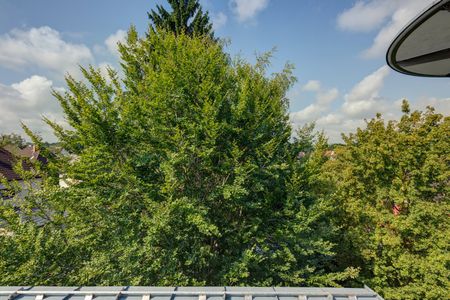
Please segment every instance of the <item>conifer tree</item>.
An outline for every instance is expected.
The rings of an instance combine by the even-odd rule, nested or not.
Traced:
[[[148,14],[149,18],[155,27],[158,28],[173,32],[176,34],[197,35],[207,35],[213,38],[212,24],[210,22],[208,14],[203,12],[198,0],[167,0],[173,12],[169,12],[161,5],[157,5],[156,10],[152,10]]]

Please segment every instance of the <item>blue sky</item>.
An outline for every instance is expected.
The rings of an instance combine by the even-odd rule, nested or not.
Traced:
[[[412,103],[413,108],[422,109],[427,105],[434,105],[439,112],[448,115],[450,111],[450,80],[446,79],[435,79],[411,77],[395,73],[386,66],[384,57],[387,46],[397,32],[413,17],[427,6],[433,0],[369,0],[363,1],[339,0],[201,0],[203,7],[210,12],[217,36],[229,39],[231,43],[227,51],[253,61],[256,53],[261,53],[276,47],[271,70],[280,70],[287,61],[295,64],[298,82],[289,92],[291,119],[295,127],[315,120],[318,129],[325,131],[333,142],[340,141],[340,132],[349,132],[364,124],[363,119],[372,117],[377,112],[382,112],[386,119],[395,119],[399,117],[401,99],[406,98]],[[26,0],[16,1],[0,0],[0,132],[21,132],[19,124],[22,120],[48,140],[54,140],[49,130],[41,121],[41,116],[45,115],[64,124],[64,120],[57,102],[50,94],[51,88],[64,89],[64,73],[79,76],[78,65],[92,64],[104,69],[108,65],[119,69],[115,44],[122,39],[130,24],[135,24],[139,32],[144,32],[148,23],[147,12],[157,4],[166,1],[135,0],[131,1],[107,0],[44,0],[40,1]]]

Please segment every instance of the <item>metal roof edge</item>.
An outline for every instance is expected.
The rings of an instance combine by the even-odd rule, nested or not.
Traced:
[[[384,298],[382,297],[377,293],[371,289],[371,288],[364,284],[364,288],[371,292],[372,292],[377,295],[377,296],[379,299],[380,300],[384,300]]]
[[[310,296],[315,296],[335,297],[348,297],[351,299],[357,299],[357,297],[375,297],[379,300],[384,300],[381,296],[364,284],[364,288],[332,288],[310,287],[233,287],[225,286],[171,287],[139,286],[81,286],[77,287],[49,286],[34,286],[0,287],[0,295],[7,295],[10,300],[18,296],[35,296],[37,299],[42,300],[47,296],[62,296],[60,295],[83,296],[93,298],[95,295],[100,296],[127,296],[148,295],[148,300],[153,296],[196,296],[205,300],[207,296],[240,296],[261,297],[267,296],[284,297],[291,297]]]

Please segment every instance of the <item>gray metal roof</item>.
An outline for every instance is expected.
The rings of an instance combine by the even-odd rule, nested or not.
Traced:
[[[21,286],[11,287],[0,287],[0,300],[95,300],[380,300],[384,299],[368,287],[360,288],[326,288],[304,287],[300,288],[294,287],[158,287],[138,286],[90,287],[86,286],[80,287]]]

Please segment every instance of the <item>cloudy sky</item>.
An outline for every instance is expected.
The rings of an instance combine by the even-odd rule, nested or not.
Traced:
[[[280,71],[286,61],[295,63],[298,82],[289,92],[291,119],[296,126],[315,120],[318,129],[324,130],[333,142],[340,141],[340,132],[348,132],[365,125],[363,119],[373,117],[378,111],[388,119],[394,119],[399,117],[401,99],[407,98],[417,110],[432,104],[442,114],[450,114],[450,80],[411,77],[395,73],[386,66],[384,56],[389,43],[398,31],[433,0],[250,0],[202,0],[203,7],[209,11],[216,31],[216,35],[230,40],[229,52],[254,61],[255,53],[261,53],[277,47],[271,70]],[[139,0],[76,0],[26,0],[18,1],[0,0],[0,132],[16,132],[22,134],[19,123],[23,121],[49,141],[55,141],[50,132],[40,119],[44,115],[65,124],[58,103],[51,95],[51,89],[64,90],[64,75],[69,73],[79,77],[78,65],[92,64],[103,69],[109,65],[117,69],[119,60],[115,44],[123,38],[130,24],[134,24],[140,32],[145,32],[147,21],[147,11],[163,1]]]

